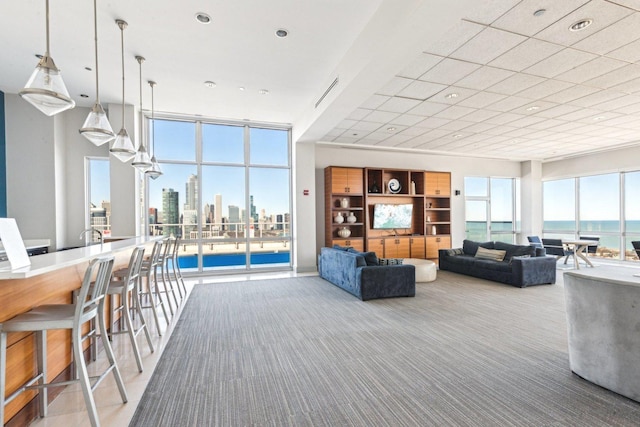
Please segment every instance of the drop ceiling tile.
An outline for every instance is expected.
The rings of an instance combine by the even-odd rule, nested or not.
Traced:
[[[513,95],[532,86],[542,83],[544,79],[540,77],[522,73],[518,73],[494,85],[487,89],[488,91],[508,95]]]
[[[494,138],[494,136],[487,134],[475,134],[465,138],[466,143],[467,142],[479,142],[488,140]]]
[[[424,101],[409,111],[410,114],[422,116],[427,117],[432,116],[449,107],[447,104],[438,103],[430,101]]]
[[[561,133],[572,133],[576,130],[582,128],[583,124],[576,122],[566,122],[562,121],[559,125],[551,127],[548,129]]]
[[[366,136],[367,141],[375,141],[375,142],[383,140],[389,138],[389,134],[387,133],[377,132],[373,132]]]
[[[510,126],[519,127],[524,127],[529,126],[542,121],[547,120],[543,117],[533,116],[527,116],[520,119],[510,122]]]
[[[446,32],[445,32],[441,38],[431,43],[425,48],[425,52],[437,55],[447,56],[471,39],[483,30],[485,26],[466,20],[460,20],[456,25]]]
[[[583,83],[596,77],[601,76],[623,66],[627,63],[614,59],[603,57],[598,57],[598,58],[576,67],[555,77],[558,79],[568,81],[574,83]]]
[[[401,71],[398,75],[400,77],[404,77],[412,79],[416,79],[441,61],[444,58],[441,56],[433,55],[426,53],[421,53],[415,60]]]
[[[496,126],[488,123],[475,123],[465,128],[465,131],[476,133],[481,133],[486,132],[491,129],[495,127]]]
[[[440,129],[454,131],[458,131],[467,128],[475,123],[471,122],[470,122],[462,120],[455,120],[443,125],[442,126],[438,128]]]
[[[510,96],[487,107],[489,110],[505,112],[512,111],[532,102],[533,100],[516,96]]]
[[[640,92],[640,78],[636,78],[636,79],[631,80],[612,87],[611,89],[620,91],[626,93],[630,94]]]
[[[420,103],[420,100],[411,99],[400,97],[393,97],[388,100],[378,107],[379,110],[384,111],[400,113],[404,113],[406,112]]]
[[[556,80],[550,79],[542,82],[536,85],[524,90],[518,93],[518,97],[519,96],[535,100],[544,98],[551,95],[574,86],[572,83]]]
[[[533,132],[531,129],[523,128],[519,128],[504,134],[506,136],[512,138],[525,138]]]
[[[344,130],[349,129],[359,121],[357,121],[355,120],[345,119],[341,121],[336,127]]]
[[[375,130],[381,127],[380,123],[369,122],[363,121],[359,121],[350,128],[351,130],[364,131],[368,131],[370,132]]]
[[[374,110],[387,101],[392,97],[388,97],[390,96],[376,95],[374,94],[366,101],[361,105],[361,108],[367,109]]]
[[[440,62],[418,78],[419,80],[450,85],[465,77],[482,66],[481,65],[449,58],[445,58]]]
[[[589,95],[598,91],[599,89],[591,87],[580,85],[576,85],[570,87],[555,94],[550,95],[544,98],[545,101],[560,103],[567,103],[579,98]]]
[[[486,64],[527,39],[523,36],[488,27],[451,54],[451,57],[480,64]]]
[[[413,126],[419,123],[424,120],[424,117],[422,116],[407,114],[402,114],[391,120],[389,120],[389,124],[395,124],[409,126]]]
[[[602,111],[586,108],[564,115],[560,116],[559,119],[567,121],[579,121],[582,119],[589,117],[596,117],[602,114]]]
[[[394,126],[388,125],[390,126],[383,126],[378,129],[377,132],[382,133],[386,133],[390,135],[397,134],[407,129],[407,127],[398,125],[399,126]]]
[[[601,110],[606,111],[616,110],[621,108],[635,104],[640,102],[640,97],[632,95],[623,95],[623,96],[612,100],[595,105],[594,107]]]
[[[614,3],[627,7],[636,11],[640,11],[640,2],[639,4],[637,0],[609,0],[613,3]]]
[[[396,95],[403,97],[422,101],[427,99],[443,90],[447,87],[446,85],[422,81],[415,80]]]
[[[477,110],[472,108],[459,106],[458,105],[454,105],[440,112],[435,115],[436,117],[454,120],[458,119]]]
[[[455,84],[458,86],[479,90],[483,90],[495,84],[508,78],[515,74],[514,72],[497,68],[487,66],[483,66],[464,78],[460,80]]]
[[[630,122],[636,124],[639,122],[637,117],[631,116],[625,116],[620,116],[605,120],[602,121],[601,125],[619,127],[623,127]]]
[[[486,106],[497,102],[505,98],[507,95],[503,95],[489,92],[479,92],[459,102],[459,105],[464,106],[475,108],[482,108]]]
[[[640,103],[636,103],[638,104],[633,104],[628,106],[616,109],[615,112],[623,114],[636,114],[640,113]]]
[[[638,40],[621,47],[613,51],[608,53],[607,56],[624,61],[628,62],[633,63],[640,61],[640,40]]]
[[[561,50],[561,46],[543,41],[534,39],[527,39],[527,40],[508,51],[503,54],[489,63],[492,66],[515,71],[521,71],[545,59]]]
[[[524,35],[531,36],[551,25],[556,21],[590,0],[524,0],[495,21],[492,26]],[[540,9],[545,9],[546,11],[542,16],[533,16],[533,12]]]
[[[341,135],[344,131],[343,129],[334,128],[326,134],[323,140],[326,139],[330,138],[332,139],[336,137]]]
[[[500,115],[501,113],[497,111],[492,111],[484,109],[485,110],[477,110],[465,116],[465,120],[480,123],[485,121],[493,117]]]
[[[469,98],[478,93],[478,91],[471,89],[453,86],[449,86],[448,88],[435,96],[431,100],[436,102],[440,102],[451,105],[458,104],[464,100]]]
[[[575,48],[602,55],[606,54],[611,51],[617,49],[637,40],[640,38],[640,14],[633,13],[590,36],[582,40],[574,45]]]
[[[359,138],[352,137],[348,137],[342,136],[334,139],[334,142],[344,144],[350,144],[355,143],[358,139]]]
[[[438,128],[450,122],[452,120],[434,117],[430,117],[415,125],[418,127],[433,129]]]
[[[389,137],[384,140],[387,146],[394,146],[410,140],[413,136],[409,134],[397,134]]]
[[[536,38],[566,46],[570,46],[594,34],[628,15],[632,13],[632,11],[624,7],[602,0],[592,0],[552,25],[536,34]],[[569,27],[580,20],[587,18],[594,18],[593,23],[582,31],[569,31]]]
[[[536,116],[547,118],[554,118],[580,110],[582,107],[571,105],[565,104],[561,104],[554,107],[538,112]]]
[[[390,96],[394,96],[396,95],[409,85],[415,81],[412,79],[400,77],[394,77],[384,86],[380,90],[376,91],[377,94]]]
[[[485,120],[488,123],[498,125],[502,125],[521,119],[525,116],[519,114],[507,113],[502,113],[498,115]]]
[[[615,91],[603,90],[584,97],[576,99],[570,102],[570,104],[585,107],[591,107],[595,105],[620,98],[624,96],[624,93]]]
[[[407,128],[400,133],[403,135],[407,135],[405,136],[413,137],[421,135],[427,132],[426,128],[422,128],[413,126]]]
[[[502,126],[497,126],[485,132],[488,134],[493,136],[497,136],[506,134],[514,131],[518,128],[511,126],[500,125]]]
[[[371,113],[372,110],[358,108],[352,112],[348,117],[347,115],[347,119],[356,120],[360,120],[367,116],[367,115]]]
[[[435,129],[433,129],[422,135],[432,140],[443,137],[450,134],[451,132],[447,130]]]
[[[567,48],[551,56],[524,70],[527,73],[548,78],[552,78],[590,61],[598,57],[596,55],[569,48]]]
[[[537,139],[542,140],[549,137],[553,135],[553,132],[548,131],[544,130],[540,130],[540,131],[530,133],[527,138],[533,139]]]
[[[383,111],[372,111],[363,119],[368,122],[373,122],[377,123],[382,124],[389,122],[397,118],[399,115],[398,113],[394,113]]]
[[[595,78],[584,82],[585,85],[592,86],[604,89],[610,88],[636,78],[640,78],[640,65],[636,64],[629,64]]]

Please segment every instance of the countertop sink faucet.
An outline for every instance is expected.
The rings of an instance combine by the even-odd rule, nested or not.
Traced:
[[[79,238],[81,240],[84,238],[85,234],[90,232],[91,233],[95,232],[98,233],[100,242],[100,244],[103,244],[104,240],[103,239],[103,232],[96,228],[88,228],[90,229],[86,229],[81,232]]]

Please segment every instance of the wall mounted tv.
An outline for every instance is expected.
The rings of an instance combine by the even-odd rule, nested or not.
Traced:
[[[373,215],[373,229],[407,229],[412,227],[412,218],[413,204],[381,204],[374,204]]]

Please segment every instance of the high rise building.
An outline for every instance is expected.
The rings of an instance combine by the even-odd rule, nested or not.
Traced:
[[[230,225],[229,230],[234,231],[238,230],[238,223],[240,223],[240,210],[238,206],[233,205],[229,205],[228,209],[229,211],[229,219]]]
[[[255,205],[254,204],[253,195],[250,195],[250,214],[253,223],[257,223],[259,218],[258,217]]]
[[[284,216],[281,214],[277,214],[276,217],[276,229],[279,230],[284,230],[284,223],[283,225]]]
[[[162,201],[163,207],[162,212],[164,228],[163,229],[163,235],[168,236],[172,235],[179,236],[180,227],[179,225],[180,221],[179,204],[179,193],[170,188],[163,188],[162,193]]]
[[[198,177],[193,174],[189,176],[188,180],[185,185],[185,199],[184,210],[197,210],[198,181]]]
[[[216,194],[215,197],[215,224],[219,226],[222,229],[221,225],[223,221],[222,208],[222,195],[220,194]]]

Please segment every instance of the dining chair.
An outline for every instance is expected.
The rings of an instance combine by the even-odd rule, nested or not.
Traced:
[[[639,260],[640,260],[640,241],[633,241],[631,242],[634,249]]]
[[[4,407],[25,390],[39,389],[37,397],[40,417],[46,417],[48,403],[47,388],[62,386],[79,382],[81,387],[90,422],[93,427],[100,425],[94,398],[93,391],[108,374],[112,371],[123,403],[126,403],[128,399],[123,380],[117,365],[113,351],[108,339],[104,316],[105,298],[111,276],[114,260],[113,256],[93,259],[86,270],[80,290],[74,294],[71,304],[50,304],[37,306],[27,312],[16,316],[0,324],[0,420],[4,420]],[[17,332],[34,332],[36,344],[36,375],[5,398],[6,377],[12,373],[6,371],[7,334]],[[77,374],[73,380],[51,383],[47,383],[47,330],[71,329],[72,354]],[[108,361],[108,366],[104,372],[96,377],[89,377],[83,350],[82,325],[97,318],[103,345]],[[92,280],[95,275],[95,280],[92,285]],[[95,380],[93,386],[90,380]]]
[[[562,259],[560,258],[565,257],[564,265],[568,263],[567,262],[569,256],[574,256],[574,250],[566,249],[561,239],[556,239],[542,238],[542,244],[545,249],[547,255],[556,256],[557,260]]]
[[[543,248],[543,245],[541,240],[539,236],[527,236],[528,241],[530,244],[530,246],[533,246],[537,248]]]
[[[597,249],[599,245],[599,243],[597,244],[588,246],[586,250],[585,249],[585,254],[591,254],[593,255],[597,253]],[[599,241],[601,237],[589,236],[580,236],[580,239],[583,240]]]

